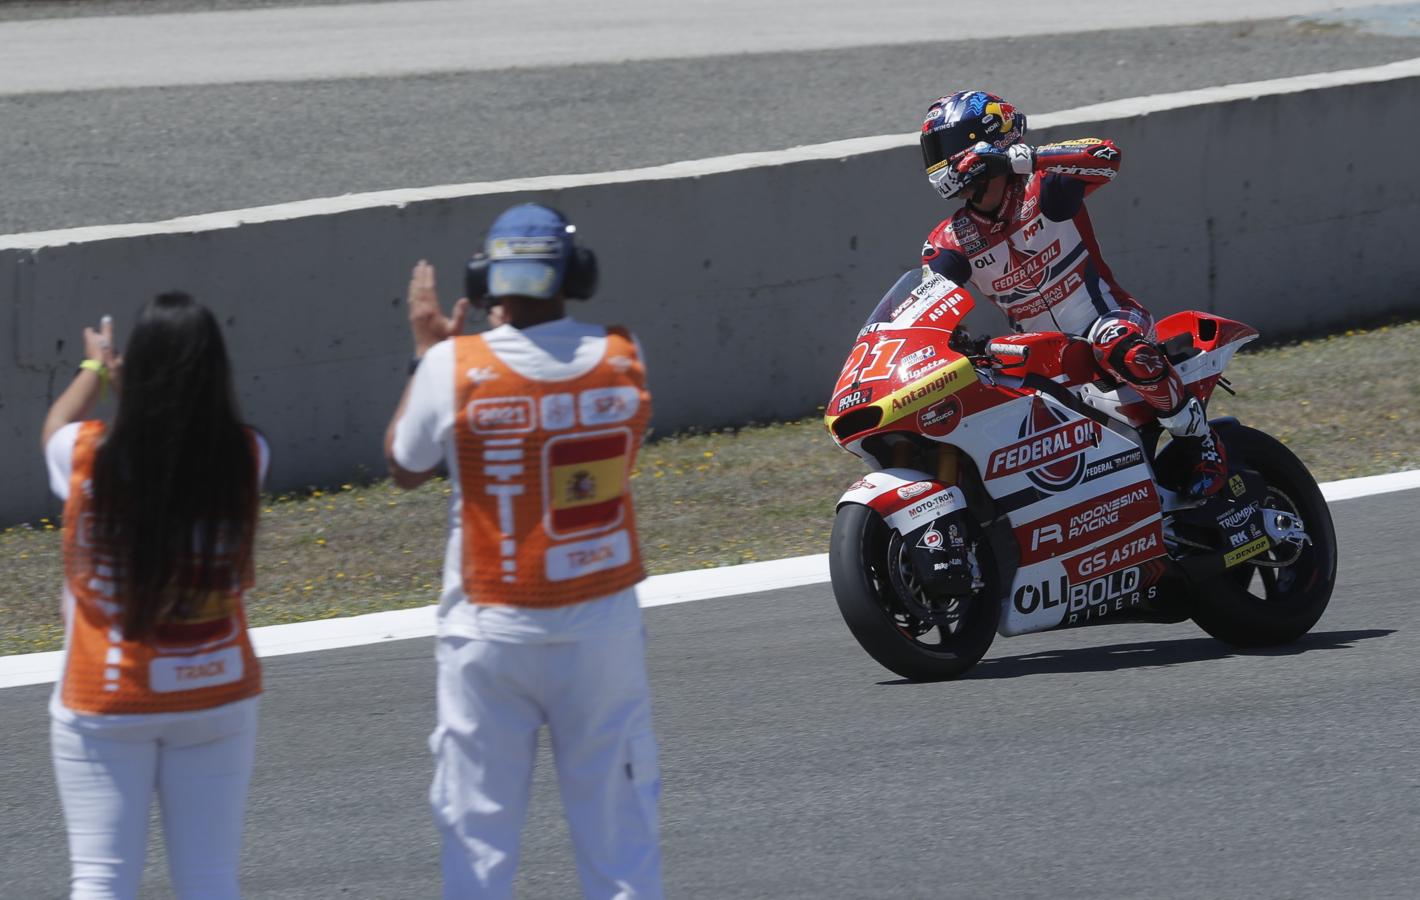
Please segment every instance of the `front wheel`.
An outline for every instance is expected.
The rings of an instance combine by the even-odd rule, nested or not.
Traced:
[[[980,660],[994,639],[1001,609],[993,588],[996,577],[986,542],[976,541],[977,562],[985,583],[968,598],[951,602],[965,604],[949,625],[938,625],[913,613],[940,603],[922,595],[901,540],[891,540],[893,534],[877,513],[859,504],[845,504],[838,512],[831,538],[830,573],[835,597],[846,624],[861,646],[880,664],[904,678],[917,681],[947,680],[961,675]],[[905,602],[899,591],[912,593]]]
[[[1323,615],[1331,596],[1337,569],[1336,539],[1328,507],[1316,483],[1304,465],[1285,445],[1263,432],[1240,426],[1221,432],[1231,468],[1256,470],[1268,486],[1262,506],[1298,517],[1310,541],[1298,547],[1285,543],[1250,561],[1234,567],[1218,579],[1194,590],[1193,620],[1214,638],[1239,647],[1257,647],[1291,643],[1307,633]]]

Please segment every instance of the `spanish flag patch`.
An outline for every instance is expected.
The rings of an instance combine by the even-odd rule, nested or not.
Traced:
[[[624,429],[616,432],[590,436],[567,436],[548,443],[547,491],[551,532],[560,535],[598,530],[613,526],[621,520],[630,436]]]

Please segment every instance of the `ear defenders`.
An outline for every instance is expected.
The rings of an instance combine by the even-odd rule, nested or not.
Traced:
[[[590,249],[577,246],[574,239],[563,273],[561,291],[568,300],[587,300],[593,296],[598,285],[598,266],[596,256]],[[495,299],[488,296],[488,269],[492,261],[485,252],[478,252],[467,262],[465,276],[465,296],[479,306],[492,306]],[[560,211],[553,210],[566,225],[569,235],[576,230]]]

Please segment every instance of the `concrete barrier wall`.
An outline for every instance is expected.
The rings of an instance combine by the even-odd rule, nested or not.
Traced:
[[[82,356],[81,328],[112,312],[122,337],[142,303],[159,289],[186,288],[217,311],[226,326],[245,414],[266,432],[274,449],[273,488],[334,483],[383,468],[379,441],[403,383],[409,344],[402,296],[410,265],[422,255],[438,265],[447,302],[457,295],[462,264],[495,214],[513,202],[536,198],[564,209],[602,260],[603,291],[573,313],[588,320],[626,323],[640,334],[649,356],[657,432],[801,415],[821,404],[861,320],[900,272],[915,265],[924,235],[951,207],[937,200],[923,178],[914,135],[877,138],[593,176],[567,176],[346,197],[156,223],[0,237],[0,503],[0,523],[53,513],[38,445],[41,417]],[[1420,188],[1406,154],[1420,143],[1419,60],[1371,69],[1125,101],[1032,118],[1034,142],[1093,134],[1113,137],[1124,150],[1123,174],[1090,202],[1097,233],[1118,279],[1159,314],[1195,307],[1246,320],[1269,332],[1299,332],[1417,308],[1420,255],[1412,250]],[[995,313],[977,312],[974,323],[991,331],[1004,327]]]

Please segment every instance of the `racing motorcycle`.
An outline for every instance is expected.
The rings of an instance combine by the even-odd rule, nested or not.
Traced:
[[[1116,622],[1179,622],[1190,618],[1216,639],[1243,648],[1298,640],[1320,619],[1330,599],[1337,565],[1333,524],[1318,486],[1301,461],[1277,440],[1230,417],[1211,420],[1226,449],[1229,470],[1224,489],[1201,502],[1172,489],[1182,483],[1189,463],[1177,444],[1166,441],[1148,405],[1127,386],[1105,381],[1086,339],[1058,332],[1026,333],[973,341],[960,323],[974,302],[969,292],[941,276],[910,271],[884,296],[859,334],[831,395],[824,422],[836,442],[874,469],[849,487],[838,502],[830,554],[831,583],[844,620],[861,646],[884,667],[911,680],[942,680],[962,675],[980,660],[998,633],[1003,636]],[[1157,321],[1156,336],[1189,391],[1206,404],[1217,386],[1231,390],[1222,372],[1233,355],[1259,333],[1241,322],[1190,310]]]

